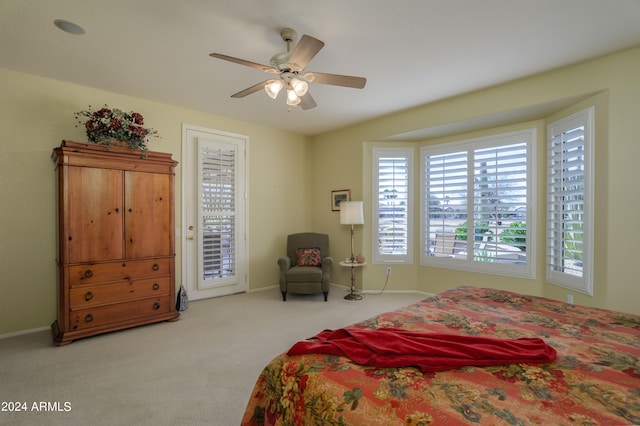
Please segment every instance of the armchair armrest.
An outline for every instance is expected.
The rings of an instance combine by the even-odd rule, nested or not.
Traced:
[[[283,256],[285,257],[280,257],[278,260],[278,265],[280,266],[280,270],[284,272],[285,271],[289,270],[291,267],[291,261],[289,257],[287,256]]]
[[[333,263],[333,258],[331,257],[324,257],[322,260],[321,264],[323,272],[323,273],[326,272],[330,271],[331,267]]]

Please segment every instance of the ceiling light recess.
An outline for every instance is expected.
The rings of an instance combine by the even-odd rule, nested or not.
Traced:
[[[61,19],[54,20],[54,25],[61,30],[74,35],[81,35],[85,34],[86,30],[79,25],[69,21]]]

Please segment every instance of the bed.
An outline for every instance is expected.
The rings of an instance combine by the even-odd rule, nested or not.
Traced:
[[[414,367],[391,368],[360,365],[343,356],[327,354],[280,355],[264,368],[252,392],[242,421],[243,425],[279,424],[284,425],[403,425],[462,424],[520,425],[537,424],[598,425],[640,424],[640,316],[568,304],[545,298],[486,288],[458,287],[395,311],[385,313],[345,328],[356,331],[386,329],[507,339],[534,338],[541,339],[558,353],[554,360],[546,363],[519,363],[478,367],[470,365],[442,371],[430,372]]]

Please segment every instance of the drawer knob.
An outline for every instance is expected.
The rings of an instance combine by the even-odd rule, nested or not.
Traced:
[[[153,309],[156,310],[160,309],[160,304],[159,302],[155,302],[153,306]]]
[[[152,287],[154,291],[155,290],[157,290],[161,287],[160,286],[157,282],[155,282]]]
[[[85,271],[84,276],[85,278],[89,278],[93,277],[93,273],[92,270],[89,269]]]
[[[157,271],[161,268],[160,267],[158,263],[154,263],[152,267],[153,271]]]
[[[88,322],[92,322],[94,318],[92,314],[91,315],[90,313],[85,316],[85,322],[90,323]]]
[[[85,295],[85,301],[91,301],[94,297],[93,293],[91,291],[87,291]]]

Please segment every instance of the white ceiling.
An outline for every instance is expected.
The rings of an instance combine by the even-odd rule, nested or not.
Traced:
[[[640,45],[640,0],[325,0],[321,1],[299,0],[107,0],[0,0],[0,67],[245,120],[303,134],[314,135],[379,116]],[[367,77],[364,90],[313,84],[310,90],[319,106],[308,111],[296,107],[289,112],[282,94],[274,101],[262,90],[242,99],[231,99],[230,95],[270,77],[259,70],[209,57],[209,53],[217,52],[268,65],[271,56],[286,49],[278,31],[284,27],[294,28],[299,35],[308,34],[325,41],[325,45],[306,70]],[[85,27],[86,34],[79,36],[62,32],[52,24],[55,19],[66,19]]]

